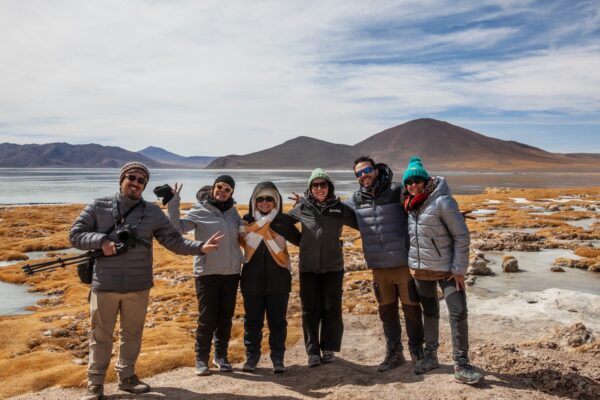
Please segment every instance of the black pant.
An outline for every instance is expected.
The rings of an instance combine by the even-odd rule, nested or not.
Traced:
[[[269,342],[271,361],[284,361],[285,343],[287,335],[287,323],[286,316],[289,297],[289,293],[275,294],[261,295],[243,294],[245,314],[244,323],[244,342],[246,349],[247,358],[260,358],[265,312],[269,329]]]
[[[237,273],[232,275],[211,275],[196,277],[195,281],[196,287],[196,291],[199,307],[199,313],[195,347],[197,359],[207,362],[211,347],[211,341],[214,335],[215,354],[218,358],[227,356],[228,345],[231,333],[232,319],[235,308],[239,276]]]
[[[319,273],[300,272],[300,295],[302,307],[302,321],[306,351],[308,355],[320,355],[321,350],[340,351],[343,332],[342,305],[342,288],[344,271],[337,272]]]

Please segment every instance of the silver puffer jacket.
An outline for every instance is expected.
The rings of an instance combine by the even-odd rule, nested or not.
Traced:
[[[465,275],[468,267],[470,237],[468,229],[458,207],[457,203],[450,193],[449,187],[443,177],[434,177],[436,187],[426,200],[418,209],[409,211],[408,216],[408,224],[410,237],[409,266],[414,269],[424,269],[434,271],[448,271],[455,275]]]

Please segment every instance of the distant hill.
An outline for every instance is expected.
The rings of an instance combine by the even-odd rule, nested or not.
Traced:
[[[245,155],[232,155],[215,159],[207,168],[296,168],[309,169],[319,166],[331,169],[349,169],[354,159],[360,155],[370,155],[379,161],[387,162],[394,169],[404,169],[411,155],[421,155],[427,168],[437,170],[467,170],[517,171],[521,172],[534,171],[600,171],[600,154],[565,154],[551,153],[538,148],[514,141],[506,141],[486,136],[446,122],[428,118],[424,118],[411,121],[380,132],[352,146],[335,144],[302,136],[266,150]]]
[[[169,167],[143,155],[117,147],[94,144],[73,145],[66,143],[32,144],[21,145],[9,143],[0,143],[0,167],[79,167],[90,168],[95,167],[118,168],[128,161],[139,161],[152,168],[164,168]]]
[[[332,143],[304,136],[301,136],[294,139],[289,140],[277,146],[261,151],[242,156],[232,155],[218,158],[211,162],[207,168],[240,168],[255,169],[268,168],[291,169],[302,169],[311,168],[318,166],[325,168],[337,167],[353,156],[354,152],[352,146]]]
[[[196,168],[204,168],[213,160],[218,157],[204,156],[199,156],[185,157],[168,151],[159,147],[150,146],[136,152],[161,163],[172,165],[173,167]]]

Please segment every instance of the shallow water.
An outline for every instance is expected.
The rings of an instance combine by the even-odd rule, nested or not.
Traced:
[[[23,285],[5,283],[0,281],[0,292],[2,295],[2,300],[0,303],[0,315],[5,315],[26,314],[30,312],[25,310],[25,307],[35,304],[42,296],[38,294],[30,293],[27,291],[28,287]]]
[[[492,262],[488,264],[496,276],[477,276],[476,283],[472,289],[477,293],[495,296],[502,295],[507,291],[513,289],[532,292],[552,288],[565,289],[598,295],[600,295],[600,273],[594,273],[565,267],[565,272],[551,272],[550,269],[553,265],[554,260],[559,257],[565,257],[575,259],[579,258],[571,250],[557,249],[545,249],[538,252],[521,252],[517,251],[507,252],[485,252],[485,257]],[[506,273],[502,271],[502,257],[507,254],[515,256],[519,263],[520,272],[514,273]]]

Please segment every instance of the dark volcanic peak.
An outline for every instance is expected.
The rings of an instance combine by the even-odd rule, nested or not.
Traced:
[[[168,151],[162,148],[153,146],[150,146],[137,152],[138,153],[143,155],[156,161],[163,162],[176,162],[185,159],[185,157],[176,154]]]
[[[95,144],[73,145],[66,143],[32,144],[21,145],[3,142],[0,146],[0,167],[104,167],[119,168],[127,161],[139,161],[153,168],[160,168],[165,166],[140,154],[117,147]]]
[[[552,163],[558,161],[555,154],[550,153],[535,147],[512,141],[506,141],[486,136],[464,128],[446,122],[428,118],[424,118],[411,121],[383,131],[355,145],[354,148],[361,153],[370,154],[378,159],[387,160],[392,165],[403,168],[412,155],[420,155],[426,165],[442,168],[452,167],[452,169],[473,169],[478,165],[482,168],[495,168],[506,169],[512,164],[522,162]]]
[[[254,169],[269,168],[292,169],[307,169],[319,167],[326,168],[337,168],[343,166],[348,169],[353,159],[353,149],[350,145],[336,144],[305,136],[300,136],[268,149],[245,155],[234,155],[218,158],[209,164],[207,168],[243,168]]]

